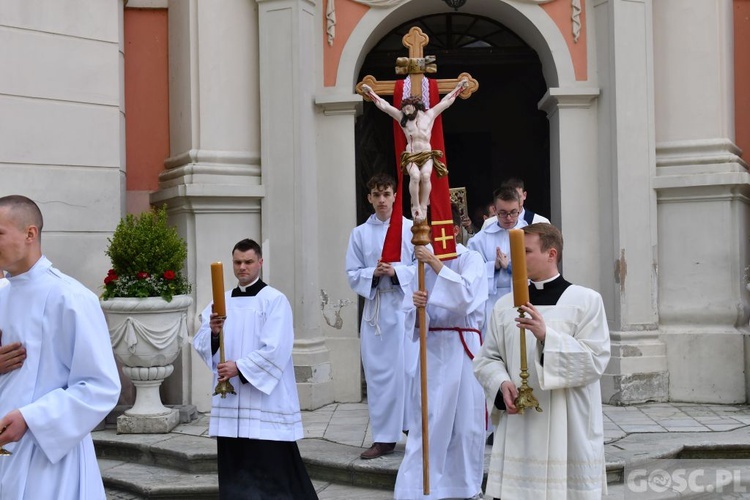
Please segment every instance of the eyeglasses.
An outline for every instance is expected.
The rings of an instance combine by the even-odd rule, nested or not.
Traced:
[[[505,211],[501,211],[497,212],[497,215],[501,218],[515,218],[519,216],[520,212],[518,210],[514,210],[510,212]]]

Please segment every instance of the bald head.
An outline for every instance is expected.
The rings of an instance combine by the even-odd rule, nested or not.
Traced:
[[[18,195],[12,195],[0,198],[0,269],[6,271],[14,276],[24,273],[30,269],[41,257],[41,232],[43,221],[40,209],[33,201],[26,197]]]
[[[30,226],[36,226],[40,234],[43,226],[43,219],[42,214],[37,204],[27,197],[20,195],[10,195],[0,198],[0,208],[8,208],[8,216],[15,222],[19,229],[23,230]]]

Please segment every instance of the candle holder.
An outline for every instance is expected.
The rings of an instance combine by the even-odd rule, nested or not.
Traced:
[[[518,395],[514,402],[519,414],[524,415],[524,408],[535,408],[537,412],[543,412],[538,401],[533,394],[533,390],[528,384],[527,380],[529,376],[527,362],[526,341],[525,328],[521,327],[520,332],[521,362],[521,369],[520,376],[522,380],[521,386],[518,391]],[[524,312],[519,308],[519,315],[521,318],[525,317]]]
[[[226,394],[231,394],[235,395],[236,393],[233,386],[228,380],[224,380],[226,381],[221,381],[216,385],[214,395],[219,395],[222,399],[226,398]],[[224,363],[225,361],[223,328],[219,331],[220,353],[220,363]]]

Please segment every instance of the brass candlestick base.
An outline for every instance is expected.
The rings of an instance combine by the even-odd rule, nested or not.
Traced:
[[[227,394],[231,394],[235,395],[236,393],[232,384],[227,380],[225,381],[219,382],[215,388],[214,396],[216,395],[220,395],[222,399],[225,398]]]
[[[214,395],[221,395],[222,399],[226,398],[226,394],[231,394],[236,395],[234,388],[230,382],[227,380],[218,383],[215,389]],[[220,364],[226,362],[225,356],[223,326],[219,333],[219,338]],[[226,319],[226,316],[222,316],[222,318]]]
[[[519,414],[523,414],[525,408],[535,408],[537,412],[542,412],[537,399],[534,397],[532,389],[528,384],[527,380],[529,376],[527,366],[526,337],[525,332],[525,328],[520,328],[520,345],[521,367],[520,375],[522,382],[518,395],[514,402]],[[524,311],[518,308],[520,318],[524,318]]]
[[[539,405],[538,401],[533,394],[533,390],[527,383],[525,379],[524,379],[520,388],[519,389],[519,394],[514,402],[519,414],[524,414],[524,408],[535,408],[538,413],[543,411]],[[520,374],[523,378],[524,373]],[[528,373],[524,374],[528,377]]]

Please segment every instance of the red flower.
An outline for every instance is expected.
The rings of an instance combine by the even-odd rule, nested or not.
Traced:
[[[167,280],[173,280],[175,277],[175,275],[174,271],[170,270],[168,270],[163,273],[163,278]]]
[[[108,285],[118,279],[118,276],[113,272],[115,271],[111,270],[110,271],[106,277],[105,276],[104,283],[106,285]]]
[[[116,273],[114,269],[110,269],[107,274],[107,276],[114,276],[115,279],[117,279],[117,277]]]
[[[146,272],[138,272],[136,276],[138,280],[143,279],[145,279],[149,277],[149,274]]]

